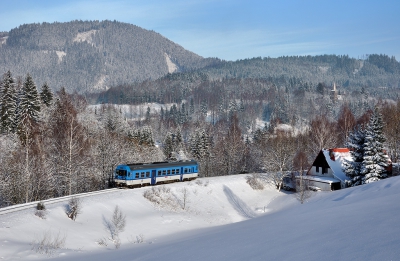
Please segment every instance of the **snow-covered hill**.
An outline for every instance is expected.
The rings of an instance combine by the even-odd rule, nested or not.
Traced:
[[[280,193],[272,189],[261,191],[254,191],[246,184],[244,175],[203,179],[191,182],[169,184],[171,191],[163,196],[173,202],[164,207],[156,207],[143,197],[143,192],[152,188],[125,190],[85,198],[83,202],[83,211],[75,222],[68,219],[64,212],[64,203],[49,205],[46,220],[35,217],[33,209],[0,216],[0,259],[5,260],[33,260],[44,259],[48,256],[34,252],[31,243],[41,237],[45,233],[65,236],[66,240],[65,246],[54,253],[53,257],[60,260],[251,260],[397,260],[399,255],[400,231],[398,220],[400,213],[400,178],[393,178],[357,187],[334,192],[314,193],[310,201],[302,205],[290,194]],[[117,205],[126,215],[126,229],[120,234],[121,248],[116,250],[108,239],[109,235],[104,225],[104,220],[111,218],[113,209]],[[185,188],[188,193],[185,210],[182,209],[183,192]],[[135,243],[138,235],[143,235],[144,243]],[[108,242],[107,248],[98,244],[101,238]]]

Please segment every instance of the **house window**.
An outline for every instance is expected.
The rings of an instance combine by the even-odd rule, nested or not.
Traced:
[[[323,167],[322,170],[322,174],[327,174],[328,172],[328,168],[327,167]]]
[[[319,166],[316,166],[316,173],[319,173]]]

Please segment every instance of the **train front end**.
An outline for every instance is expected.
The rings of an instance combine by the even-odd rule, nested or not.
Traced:
[[[116,186],[126,186],[127,184],[127,178],[130,172],[130,168],[126,165],[118,165],[114,173],[114,181]]]

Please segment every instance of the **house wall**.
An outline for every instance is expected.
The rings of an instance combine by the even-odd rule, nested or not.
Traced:
[[[327,182],[318,181],[312,180],[305,180],[303,181],[308,181],[308,186],[312,186],[321,189],[321,191],[332,191],[332,187],[331,183]],[[296,177],[296,186],[299,186],[300,182],[299,177]]]
[[[308,175],[319,176],[327,177],[331,177],[333,178],[334,176],[332,170],[329,168],[327,168],[327,173],[321,173],[323,172],[322,169],[324,168],[320,167],[319,168],[319,172],[316,171],[317,167],[318,166],[312,166],[308,174]]]
[[[309,186],[313,186],[317,187],[321,189],[321,191],[331,191],[331,185],[330,183],[326,183],[317,181],[310,181]]]

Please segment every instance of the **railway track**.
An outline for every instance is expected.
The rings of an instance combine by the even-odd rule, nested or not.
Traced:
[[[73,197],[82,198],[84,198],[90,196],[109,193],[121,190],[118,188],[111,188],[113,189],[109,189],[103,190],[90,192],[78,194],[56,198],[49,199],[41,201],[47,205],[62,202],[68,200]],[[39,201],[38,201],[27,203],[15,205],[3,208],[0,208],[0,216],[2,215],[27,209],[31,209],[35,207]]]

